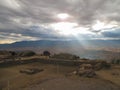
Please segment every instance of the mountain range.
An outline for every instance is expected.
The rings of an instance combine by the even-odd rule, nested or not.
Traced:
[[[65,41],[45,40],[39,40],[37,41],[25,41],[17,42],[10,44],[0,44],[0,50],[30,50],[40,53],[44,51],[44,50],[48,50],[52,53],[58,53],[62,52],[75,54],[80,56],[81,57],[85,58],[98,59],[103,59],[120,58],[120,40],[82,40],[78,41],[78,40]]]

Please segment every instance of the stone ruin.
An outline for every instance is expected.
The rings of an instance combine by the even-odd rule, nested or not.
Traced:
[[[105,61],[93,61],[87,60],[89,61],[81,61],[81,62],[76,70],[71,73],[67,74],[69,76],[74,75],[78,75],[78,76],[91,78],[96,76],[95,70],[96,71],[103,69],[107,69],[110,68],[110,64]]]
[[[92,77],[96,76],[95,70],[94,70],[92,65],[90,64],[84,64],[80,65],[78,69],[76,71],[76,75],[80,75],[79,76],[92,78]]]

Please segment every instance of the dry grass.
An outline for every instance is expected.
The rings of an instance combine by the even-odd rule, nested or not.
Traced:
[[[65,74],[73,71],[77,68],[76,67],[72,67],[64,66],[57,65],[43,64],[36,62],[37,63],[32,63],[21,65],[8,67],[6,68],[0,68],[0,84],[6,84],[4,85],[3,86],[3,90],[7,90],[8,85],[10,89],[11,90],[21,90],[25,89],[26,90],[26,87],[31,87],[34,89],[31,90],[40,90],[40,88],[45,87],[46,87],[47,84],[47,88],[44,90],[49,90],[51,89],[50,88],[54,87],[55,84],[56,86],[56,88],[52,89],[51,90],[58,90],[59,87],[59,90],[63,90],[67,90],[66,88],[72,88],[70,89],[69,90],[73,90],[74,87],[75,89],[74,90],[80,90],[80,86],[81,86],[82,89],[81,90],[87,90],[88,89],[83,87],[87,87],[92,89],[90,90],[96,90],[95,88],[101,88],[97,90],[105,90],[103,86],[106,84],[108,85],[105,88],[109,88],[107,90],[119,90],[116,85],[113,85],[107,81],[102,80],[105,79],[105,80],[109,80],[113,81],[115,84],[119,85],[120,80],[118,78],[120,77],[114,78],[114,76],[109,75],[111,74],[110,70],[107,71],[103,70],[98,72],[98,74],[104,79],[94,78],[85,78],[79,77],[74,75],[69,77],[65,77]],[[33,68],[31,67],[36,68],[44,69],[44,71],[33,75],[29,75],[21,73],[19,73],[20,70],[26,68]],[[36,85],[37,85],[38,89],[34,88]],[[111,70],[114,71],[116,70]],[[109,89],[112,88],[114,89]],[[9,80],[9,84],[8,82]],[[58,83],[60,84],[57,84]]]
[[[120,86],[120,69],[118,68],[114,69],[116,68],[108,70],[102,70],[96,73],[101,77],[99,78],[101,78],[109,81],[119,86]]]
[[[55,73],[56,74],[59,76],[61,76],[61,74],[68,72],[69,72],[73,69],[72,68],[70,69],[69,67],[65,67],[56,65],[52,65],[37,63],[32,63],[34,64],[30,64],[15,66],[4,68],[0,68],[0,82],[4,82],[6,83],[6,87],[9,80],[10,86],[10,88],[13,90],[13,89],[16,90],[16,88],[24,87],[28,86],[32,84],[34,84],[38,82],[42,79],[54,77],[56,77]],[[27,68],[33,68],[31,67],[36,68],[41,68],[39,69],[43,68],[44,70],[44,71],[34,75],[28,75],[20,73],[18,72],[22,69]]]

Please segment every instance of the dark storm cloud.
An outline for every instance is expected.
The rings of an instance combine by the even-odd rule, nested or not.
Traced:
[[[97,20],[100,21],[104,22],[108,24],[112,22],[114,22],[118,25],[117,27],[119,28],[120,20],[120,0],[0,0],[0,34],[4,33],[4,39],[5,37],[5,33],[9,34],[13,33],[17,35],[21,35],[20,34],[25,37],[38,38],[36,39],[43,38],[64,38],[64,36],[60,35],[58,32],[53,29],[49,28],[48,26],[53,23],[59,22],[59,21],[55,16],[60,13],[67,13],[73,17],[68,20],[69,21],[78,23],[78,27],[86,27],[90,29],[91,31],[96,33],[97,32],[91,29],[92,25],[94,25]],[[101,34],[101,36],[98,36],[98,37],[104,38],[102,36],[106,37],[110,37],[117,38],[119,37],[119,29],[116,30],[111,31],[111,29],[104,32],[101,31],[103,30],[100,30]],[[93,39],[93,37],[97,37],[97,36],[97,35],[93,36],[93,35],[88,35],[88,37],[92,36]]]
[[[21,33],[26,36],[31,36],[39,38],[45,38],[43,39],[47,38],[51,39],[56,38],[63,38],[61,36],[56,33],[58,32],[56,32],[51,29],[46,28],[38,26],[32,26],[26,30],[23,30],[26,32]]]
[[[103,33],[101,34],[105,37],[116,38],[120,38],[120,28],[117,29],[108,31],[101,32]]]
[[[103,18],[101,17],[103,16],[107,18],[106,12],[108,15],[109,12],[110,14],[114,12],[110,12],[110,11],[107,13],[107,11],[110,9],[105,6],[107,6],[111,8],[112,5],[107,5],[108,3],[112,3],[112,1],[108,0],[91,0],[93,1],[89,0],[33,0],[35,1],[31,0],[23,0],[21,1],[23,4],[24,10],[28,15],[28,17],[31,17],[35,19],[36,21],[39,20],[38,22],[47,23],[55,22],[57,20],[52,16],[56,13],[59,13],[64,12],[68,13],[74,17],[73,19],[77,22],[84,25],[90,26],[94,21],[94,20],[99,19]],[[105,9],[105,11],[102,10]]]

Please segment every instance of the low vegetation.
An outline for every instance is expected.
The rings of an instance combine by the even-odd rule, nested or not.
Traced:
[[[32,56],[36,55],[36,53],[32,51],[21,51],[23,52],[19,52],[18,51],[17,56],[26,57]]]
[[[55,54],[51,57],[54,58],[59,59],[63,59],[76,60],[81,58],[78,56],[67,53],[61,53],[59,54]]]
[[[120,64],[120,59],[114,59],[116,60],[112,60],[111,63],[114,64]]]
[[[45,56],[50,56],[52,54],[48,51],[44,51],[43,54]]]
[[[117,88],[115,87],[119,88],[119,85],[118,87],[120,81],[118,78],[120,77],[119,68],[115,68],[114,71],[111,63],[116,65],[120,63],[119,60],[115,60],[110,63],[106,62],[108,61],[98,60],[91,60],[83,58],[82,60],[79,56],[67,53],[62,53],[51,55],[52,54],[48,51],[43,51],[43,53],[39,55],[32,51],[8,51],[0,51],[0,59],[3,55],[5,57],[0,60],[4,60],[8,59],[13,60],[12,62],[8,63],[1,63],[0,61],[0,65],[5,65],[4,67],[0,68],[0,90],[5,90],[9,88],[11,89],[9,90],[19,90],[17,89],[23,90],[23,86],[26,90],[26,87],[33,85],[39,84],[40,81],[41,85],[43,81],[45,82],[49,82],[46,80],[52,80],[60,78],[62,78],[63,82],[59,82],[63,84],[62,86],[66,85],[62,83],[65,81],[63,80],[71,80],[71,77],[75,82],[72,81],[72,83],[70,86],[78,84],[78,86],[74,86],[80,88],[79,86],[81,85],[82,86],[86,84],[88,82],[88,84],[89,86],[91,82],[89,82],[87,81],[91,80],[93,84],[93,80],[94,81],[93,87],[99,86],[100,88],[104,86],[105,84],[101,85],[95,83],[99,82],[102,83],[107,83],[107,86],[108,84],[110,88]],[[21,59],[15,61],[16,56],[17,57],[20,57]],[[40,58],[42,57],[50,57],[48,58]],[[79,79],[79,83],[75,81]],[[13,67],[11,67],[7,64],[9,64]],[[50,83],[46,85],[50,85],[52,83]],[[120,90],[118,89],[112,89],[115,90]],[[112,90],[106,88],[107,90]],[[85,82],[85,84],[82,83]],[[76,90],[76,88],[73,89]],[[35,90],[37,90],[36,89],[32,89]],[[10,82],[10,87],[9,85]],[[64,89],[59,89],[62,90]],[[6,67],[7,65],[7,69]],[[5,86],[4,84],[5,82]]]

